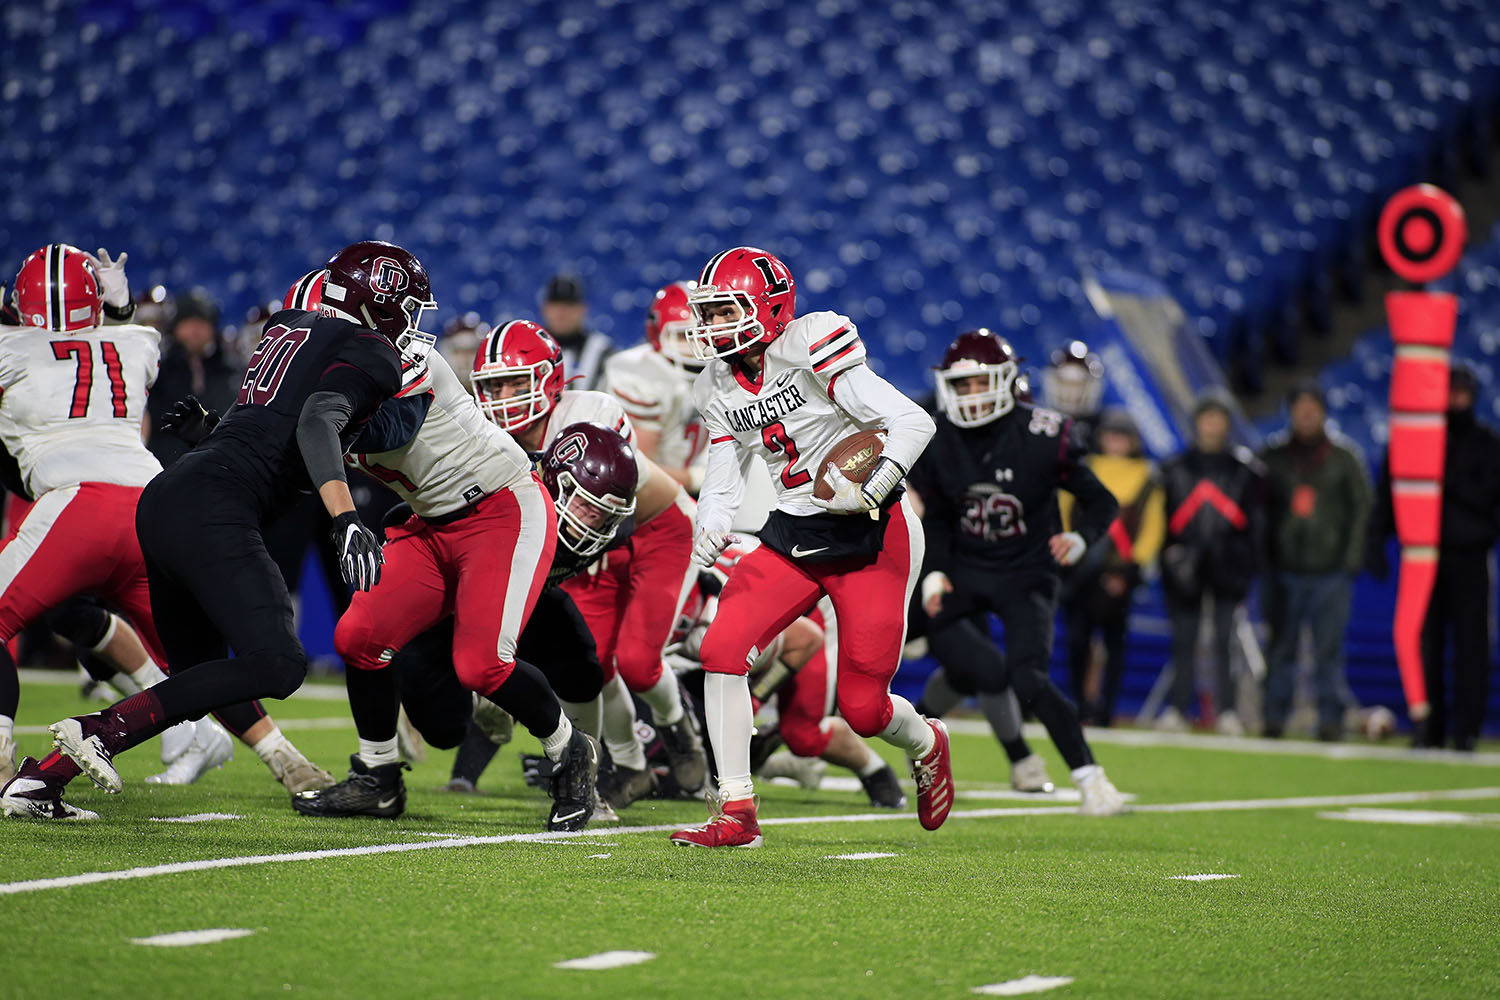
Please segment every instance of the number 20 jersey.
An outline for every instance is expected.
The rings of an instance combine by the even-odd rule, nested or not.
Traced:
[[[312,393],[336,383],[357,387],[364,398],[341,435],[346,449],[383,400],[395,394],[401,386],[401,362],[391,342],[379,333],[336,318],[299,310],[284,310],[271,316],[245,373],[236,403],[210,436],[187,456],[202,473],[228,477],[246,490],[246,499],[264,515],[272,514],[312,487],[295,435],[303,406]]]
[[[863,363],[867,355],[852,320],[832,312],[816,312],[794,319],[762,355],[763,366],[758,379],[751,379],[734,361],[712,361],[694,383],[695,402],[708,433],[710,446],[733,440],[744,454],[759,455],[767,464],[777,496],[777,510],[801,516],[827,513],[812,502],[818,466],[840,440],[864,427],[832,399],[833,388],[840,374]]]
[[[69,332],[54,332],[28,327],[0,327],[0,440],[17,462],[21,478],[33,497],[82,482],[100,482],[126,486],[145,486],[162,468],[141,441],[141,428],[147,393],[157,378],[160,334],[148,327],[126,324]]]

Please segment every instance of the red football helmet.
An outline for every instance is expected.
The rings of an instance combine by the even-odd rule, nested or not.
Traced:
[[[89,255],[71,245],[54,243],[35,251],[26,258],[16,276],[14,304],[22,324],[60,332],[87,330],[99,326],[103,319],[102,297]]]
[[[1049,367],[1042,372],[1042,381],[1047,405],[1068,416],[1076,417],[1093,415],[1098,409],[1104,386],[1104,369],[1099,357],[1081,340],[1070,340],[1062,347],[1052,353]]]
[[[795,315],[795,282],[790,272],[778,258],[761,249],[750,247],[739,247],[718,253],[705,265],[697,285],[688,296],[695,324],[687,334],[697,357],[705,361],[741,353],[757,344],[769,343],[782,334]],[[710,312],[727,304],[738,307],[739,317],[725,322],[710,322]]]
[[[562,350],[550,334],[538,324],[524,319],[498,323],[479,344],[471,373],[471,390],[481,410],[495,422],[508,431],[520,431],[547,415],[560,399],[565,383]],[[505,385],[509,380],[527,380],[518,386]]]
[[[675,281],[663,287],[656,292],[646,317],[645,330],[646,339],[664,359],[688,374],[695,375],[703,369],[705,362],[696,355],[688,334],[694,325],[694,318],[688,296],[697,287],[694,281]]]
[[[1019,359],[1007,340],[986,328],[960,334],[948,347],[937,370],[936,388],[938,400],[949,420],[958,427],[977,427],[991,422],[1012,410],[1016,401],[1013,391],[1019,369]],[[975,383],[970,379],[985,379]]]
[[[326,269],[317,269],[309,272],[292,285],[283,300],[282,308],[309,311],[318,311],[321,305],[327,273]]]
[[[609,429],[585,422],[568,425],[559,432],[540,460],[541,479],[553,497],[558,519],[558,542],[578,555],[588,557],[601,552],[611,540],[620,524],[634,512],[637,481],[637,461],[634,451],[621,435]]]
[[[327,264],[320,305],[321,311],[380,332],[392,341],[406,365],[419,365],[436,342],[436,337],[419,329],[423,311],[437,308],[426,269],[417,258],[403,248],[383,241],[361,241],[345,248],[331,258]]]

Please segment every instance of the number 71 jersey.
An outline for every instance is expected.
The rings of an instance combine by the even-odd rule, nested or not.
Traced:
[[[858,430],[867,429],[833,400],[839,375],[865,362],[866,353],[853,322],[834,312],[815,312],[795,319],[762,355],[763,369],[754,380],[735,363],[727,359],[710,362],[694,383],[695,402],[709,434],[709,448],[733,440],[743,454],[759,455],[767,464],[777,496],[777,508],[794,516],[826,513],[811,501],[819,465],[839,441]]]
[[[162,469],[158,461],[144,446],[141,435],[147,392],[157,379],[160,334],[149,327],[127,324],[60,333],[29,327],[0,327],[0,441],[16,460],[23,481],[33,497],[82,482],[98,482],[142,487]]]

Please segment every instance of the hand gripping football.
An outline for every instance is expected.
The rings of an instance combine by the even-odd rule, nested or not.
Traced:
[[[876,464],[883,451],[883,442],[878,431],[867,430],[856,432],[844,438],[833,446],[818,465],[814,493],[817,498],[830,501],[834,495],[833,488],[827,483],[825,478],[827,466],[831,463],[849,480],[856,483],[863,483]]]

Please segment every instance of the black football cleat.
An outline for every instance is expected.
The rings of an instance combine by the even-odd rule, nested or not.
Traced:
[[[521,760],[523,781],[530,787],[546,790],[550,790],[557,765],[544,755],[539,755],[523,753],[519,755]]]
[[[545,825],[548,831],[577,831],[583,829],[595,808],[599,751],[592,738],[575,727],[564,755],[557,763],[552,782],[553,805]]]
[[[893,769],[888,764],[869,776],[860,776],[860,780],[873,806],[895,810],[905,809],[907,800]]]
[[[667,754],[672,774],[681,788],[696,791],[703,787],[707,774],[707,765],[705,751],[693,720],[684,712],[682,719],[670,726],[657,726],[658,731]]]
[[[410,768],[405,762],[368,767],[356,755],[352,755],[350,773],[346,779],[326,788],[300,792],[291,798],[294,810],[304,815],[330,817],[360,816],[364,815],[393,819],[403,815],[406,799],[406,791],[401,772]]]
[[[618,810],[627,808],[638,800],[649,796],[657,790],[657,778],[649,766],[641,771],[615,764],[608,774],[601,774],[599,789],[611,807]]]

